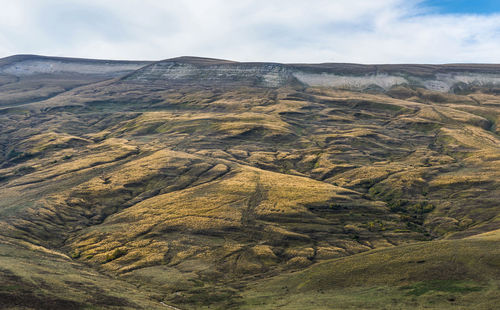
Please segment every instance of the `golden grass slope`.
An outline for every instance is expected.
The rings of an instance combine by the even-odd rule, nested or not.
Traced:
[[[474,298],[484,298],[484,307],[495,303],[496,277],[487,278],[480,272],[494,272],[496,249],[489,249],[500,226],[498,198],[500,194],[499,173],[498,96],[479,91],[469,94],[440,94],[406,86],[384,93],[366,93],[324,88],[292,88],[266,89],[245,87],[230,89],[173,88],[109,81],[69,91],[41,102],[26,105],[15,111],[3,111],[0,115],[0,234],[40,249],[45,248],[93,268],[154,291],[171,303],[194,309],[209,305],[224,308],[252,307],[285,308],[323,307],[394,308],[452,306],[454,297],[458,308],[470,306]],[[258,278],[274,278],[269,286]],[[453,277],[441,277],[440,268]],[[452,261],[453,270],[447,269],[446,261]],[[306,270],[302,273],[287,274],[292,270]],[[445,242],[432,239],[459,239]],[[455,271],[465,271],[464,279]],[[485,265],[478,253],[485,254]],[[431,242],[406,245],[425,240]],[[479,262],[476,270],[471,262]]]
[[[243,166],[235,166],[224,177],[174,192],[158,195],[140,202],[107,218],[103,223],[89,230],[83,230],[71,243],[72,247],[83,258],[91,256],[90,261],[103,263],[104,267],[123,272],[147,265],[174,262],[178,261],[177,255],[185,255],[175,251],[175,241],[168,237],[168,233],[177,232],[187,235],[210,235],[222,237],[231,243],[232,235],[247,234],[246,238],[252,242],[278,244],[283,240],[292,239],[311,241],[308,235],[290,231],[287,226],[276,221],[280,216],[283,220],[287,218],[318,220],[316,216],[306,206],[317,205],[327,205],[331,203],[357,205],[371,205],[377,208],[377,204],[363,200],[358,193],[328,184],[301,177],[289,176]],[[231,253],[216,253],[227,244],[223,241],[221,245],[200,244],[196,254],[210,260],[216,260]],[[117,248],[125,251],[118,259],[108,260]],[[261,238],[251,241],[251,234],[259,234]],[[228,169],[220,164],[212,169]]]

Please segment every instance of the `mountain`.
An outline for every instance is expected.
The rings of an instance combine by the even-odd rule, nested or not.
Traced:
[[[101,81],[121,76],[134,71],[150,63],[149,62],[129,61],[116,61],[81,59],[54,57],[47,57],[32,55],[18,55],[0,59],[0,90],[1,94],[0,105],[13,105],[36,101],[43,100],[76,87]]]
[[[375,309],[416,307],[492,309],[497,302],[499,278],[498,246],[500,181],[500,65],[479,64],[429,65],[381,65],[245,63],[187,56],[155,62],[94,60],[32,56],[14,56],[0,59],[0,302],[8,309],[102,309],[222,308],[344,309],[350,307]]]

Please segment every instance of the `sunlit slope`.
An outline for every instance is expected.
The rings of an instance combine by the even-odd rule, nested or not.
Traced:
[[[21,191],[45,196],[34,201],[31,207],[12,207],[2,230],[4,234],[38,244],[49,244],[57,247],[64,246],[71,255],[80,260],[102,264],[105,268],[125,272],[146,266],[168,263],[173,265],[191,257],[202,257],[216,270],[222,271],[228,268],[234,272],[253,273],[282,265],[294,267],[310,264],[316,258],[321,259],[346,255],[379,246],[385,246],[420,238],[419,234],[404,231],[405,226],[400,224],[397,216],[391,215],[385,204],[368,199],[358,192],[307,178],[258,169],[230,161],[166,150],[139,150],[118,140],[109,140],[107,144],[98,144],[95,150],[106,150],[107,160],[95,165],[96,160],[104,160],[98,151],[82,159],[70,158],[57,165],[33,172],[8,183],[4,194],[15,196]],[[47,194],[46,176],[60,184],[74,184],[70,188]],[[235,260],[226,267],[223,260],[232,255],[238,256],[248,251],[250,262]],[[263,260],[270,254],[273,259],[270,264],[262,263],[256,249],[265,249]],[[111,164],[114,154],[122,158]],[[70,166],[74,169],[70,177],[66,174]]]
[[[409,213],[406,209],[413,208],[411,202],[433,205],[435,210],[426,223],[429,232],[438,235],[466,230],[473,227],[476,232],[483,223],[492,221],[495,215],[495,199],[498,195],[498,135],[496,127],[499,118],[498,105],[494,96],[485,94],[455,95],[408,89],[411,96],[404,100],[381,95],[322,89],[309,89],[302,91],[287,88],[275,90],[248,88],[219,91],[188,88],[181,90],[120,83],[80,90],[78,94],[58,96],[42,104],[57,106],[46,116],[53,120],[38,125],[38,129],[13,130],[12,136],[21,138],[19,145],[6,147],[5,153],[17,162],[26,159],[15,154],[37,154],[37,147],[25,151],[25,146],[39,130],[54,131],[50,124],[55,124],[60,131],[82,140],[71,142],[85,144],[85,140],[100,141],[112,138],[122,138],[138,146],[151,143],[218,159],[222,159],[281,173],[301,175],[368,194],[375,199],[389,203],[396,213]],[[11,115],[12,121],[5,121],[6,130],[15,121],[29,125],[32,120]],[[422,217],[410,222],[420,226],[425,222]]]

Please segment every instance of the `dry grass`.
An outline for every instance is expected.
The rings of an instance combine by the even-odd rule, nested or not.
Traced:
[[[278,216],[302,218],[307,217],[316,217],[305,207],[309,205],[328,204],[332,202],[345,203],[365,203],[356,192],[304,178],[284,175],[246,167],[239,167],[221,179],[182,190],[149,198],[107,218],[103,224],[83,232],[73,242],[74,251],[78,252],[83,259],[91,256],[90,261],[105,263],[105,267],[110,269],[124,271],[159,263],[179,260],[175,257],[184,254],[175,252],[170,245],[173,241],[168,239],[164,242],[153,242],[157,237],[173,231],[195,234],[220,234],[220,232],[254,229],[258,220],[264,226],[260,228],[268,234],[263,241],[284,238],[308,238],[268,223],[264,224],[261,220]],[[106,263],[107,257],[116,249],[122,247],[127,250],[126,254],[110,263]],[[122,172],[123,180],[128,180],[127,173]],[[201,250],[205,252],[212,250],[210,246]],[[117,186],[112,180],[107,186]],[[94,186],[92,191],[96,192],[98,187]],[[132,167],[139,167],[135,161]],[[147,158],[143,158],[144,162],[150,162]],[[228,255],[223,252],[216,255]],[[260,256],[257,251],[255,255]]]
[[[101,274],[89,268],[76,263],[70,259],[53,254],[46,250],[40,251],[41,248],[27,248],[2,241],[0,245],[0,261],[2,267],[0,271],[0,293],[3,309],[32,309],[42,307],[53,309],[143,309],[165,309],[160,303],[161,295],[145,290],[140,291],[135,286],[120,280]]]
[[[409,291],[401,290],[396,275],[425,274],[424,269],[439,270],[442,256],[449,260],[451,248],[456,245],[459,257],[475,254],[460,243],[435,243],[436,257],[428,246],[398,247],[422,239],[475,237],[495,240],[500,223],[498,214],[500,146],[497,124],[500,116],[498,96],[479,93],[468,95],[443,95],[417,89],[399,91],[399,98],[397,93],[373,94],[321,88],[299,89],[288,88],[274,89],[242,88],[225,90],[163,87],[108,81],[88,87],[82,87],[33,105],[32,116],[25,110],[1,115],[0,129],[8,134],[0,137],[0,191],[1,235],[15,237],[35,250],[54,251],[103,270],[160,291],[169,299],[199,309],[203,304],[238,307],[237,289],[256,280],[255,275],[266,277],[312,265],[306,272],[278,280],[243,293],[248,307],[299,307],[321,300],[326,308],[336,304],[371,308],[390,302],[386,297],[370,302],[379,291],[405,300],[393,307],[416,307],[437,300],[435,305],[446,306],[434,295],[409,302],[404,296]],[[315,279],[331,293],[330,297],[316,294]],[[427,261],[404,269],[411,255]],[[288,282],[295,284],[295,296],[278,286]],[[490,255],[483,242],[466,245]],[[462,300],[468,306],[469,298],[491,296],[473,291]],[[484,266],[476,270],[466,268],[470,275],[491,270]],[[318,261],[351,256],[317,266]],[[359,254],[375,248],[394,248],[388,250]],[[417,285],[421,279],[405,280],[407,285]],[[452,289],[469,285],[461,282],[451,285]],[[366,295],[360,289],[361,284],[370,286]]]

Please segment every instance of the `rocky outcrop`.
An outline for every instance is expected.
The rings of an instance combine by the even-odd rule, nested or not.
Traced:
[[[155,63],[145,67],[123,78],[124,81],[144,82],[158,84],[162,84],[167,83],[171,85],[179,84],[186,85],[192,84],[202,86],[249,86],[278,87],[297,82],[293,76],[291,71],[286,65],[271,63],[207,63],[194,63],[189,61],[177,60],[168,60]]]
[[[446,71],[444,66],[436,66],[436,71],[429,75],[411,74],[402,70],[390,70],[380,72],[376,71],[368,72],[361,74],[331,72],[331,70],[319,70],[315,72],[310,72],[298,69],[294,70],[293,75],[300,81],[310,86],[334,87],[358,90],[365,90],[369,88],[377,87],[383,90],[388,90],[394,86],[406,84],[410,86],[419,87],[435,91],[444,92],[452,92],[458,88],[466,88],[496,86],[500,86],[500,70],[491,72],[483,72],[464,68],[458,71]]]
[[[206,86],[246,86],[279,87],[292,84],[296,85],[328,87],[362,90],[377,88],[381,91],[386,91],[397,85],[405,85],[443,92],[453,92],[457,87],[461,89],[466,88],[492,86],[500,85],[500,66],[496,65],[368,65],[346,64],[312,64],[244,63],[213,59],[190,57],[181,57],[153,63],[124,77],[123,80],[131,82],[141,82],[172,85],[176,84]]]
[[[142,61],[119,61],[97,60],[38,56],[30,55],[15,55],[17,56],[8,57],[0,60],[0,74],[12,75],[22,77],[41,74],[50,75],[70,74],[85,75],[95,75],[115,77],[132,72],[150,63]]]

